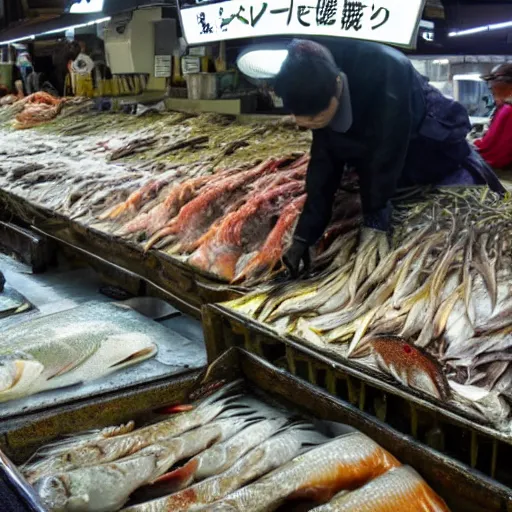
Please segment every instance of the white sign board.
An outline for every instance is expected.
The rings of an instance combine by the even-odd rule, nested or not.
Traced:
[[[101,12],[103,9],[104,0],[80,0],[79,2],[73,3],[69,11],[71,13],[92,13]]]
[[[281,35],[308,36],[329,36],[346,37],[381,42],[408,47],[415,46],[418,28],[424,6],[425,0],[232,0],[222,1],[180,0],[180,14],[185,37],[189,45],[203,44],[223,40]]]
[[[166,78],[171,77],[172,64],[172,60],[170,54],[169,56],[163,55],[165,56],[155,56],[155,78]]]

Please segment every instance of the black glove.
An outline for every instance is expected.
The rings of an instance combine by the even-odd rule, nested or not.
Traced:
[[[3,292],[5,283],[6,281],[4,276],[2,272],[0,270],[0,293]]]
[[[377,231],[389,232],[391,224],[392,212],[392,207],[389,201],[386,206],[379,210],[364,214],[364,225],[366,228],[370,228]]]
[[[292,245],[288,250],[283,257],[283,261],[287,268],[292,278],[296,279],[303,273],[305,273],[309,271],[311,261],[310,260],[309,246],[306,242],[300,239],[294,239]],[[301,269],[301,262],[303,263],[303,267]]]

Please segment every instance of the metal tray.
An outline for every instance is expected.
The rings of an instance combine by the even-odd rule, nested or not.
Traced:
[[[274,367],[263,359],[244,350],[235,348],[226,352],[203,373],[161,385],[156,396],[155,389],[140,388],[138,392],[129,396],[103,399],[101,404],[86,403],[74,405],[65,411],[57,413],[47,413],[30,424],[19,422],[6,428],[0,427],[4,456],[0,458],[0,469],[13,481],[13,485],[25,496],[30,496],[31,488],[13,469],[13,462],[21,463],[38,447],[56,437],[89,428],[98,428],[132,419],[141,423],[155,407],[171,403],[184,402],[189,394],[207,383],[222,380],[230,381],[242,377],[248,382],[248,386],[265,400],[274,401],[315,419],[346,424],[365,433],[391,452],[405,464],[415,467],[436,491],[447,501],[453,512],[497,512],[512,510],[512,491],[479,473],[427,447],[400,433],[353,406],[302,380]],[[98,411],[108,409],[108,414],[95,415]]]
[[[86,303],[71,309],[49,315],[36,317],[28,321],[20,323],[2,332],[2,341],[11,340],[14,345],[17,339],[35,334],[50,336],[52,331],[73,324],[108,321],[112,328],[112,334],[120,333],[129,328],[130,332],[142,332],[150,336],[158,348],[158,354],[153,358],[93,381],[64,388],[44,392],[21,399],[2,403],[0,409],[0,422],[8,421],[17,416],[28,414],[80,400],[90,396],[97,396],[122,390],[134,386],[146,384],[158,380],[174,378],[184,373],[203,368],[207,361],[202,340],[192,341],[171,329],[167,328],[129,308],[121,307],[117,303],[95,302]]]
[[[472,418],[464,415],[456,409],[448,409],[438,402],[401,385],[381,374],[350,360],[334,359],[332,354],[324,354],[294,338],[282,337],[264,325],[232,311],[221,305],[208,305],[203,307],[203,325],[208,356],[208,360],[212,361],[230,347],[241,347],[264,358],[272,364],[284,368],[292,374],[300,376],[309,382],[323,388],[400,431],[466,464],[507,485],[512,486],[512,476],[508,462],[512,453],[512,437],[491,427],[478,423]]]

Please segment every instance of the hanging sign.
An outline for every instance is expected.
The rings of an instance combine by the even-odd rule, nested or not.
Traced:
[[[170,55],[156,55],[155,58],[155,70],[154,74],[156,78],[167,78],[171,77],[172,60]]]
[[[104,0],[72,0],[70,5],[69,12],[74,14],[83,13],[92,13],[101,12],[103,9]]]
[[[347,37],[387,43],[405,47],[415,46],[419,24],[424,6],[425,0],[226,0],[179,0],[181,21],[185,37],[189,45],[232,39],[282,35]]]

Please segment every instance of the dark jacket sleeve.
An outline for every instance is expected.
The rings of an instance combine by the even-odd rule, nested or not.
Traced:
[[[329,151],[328,135],[325,130],[314,130],[313,135],[313,141],[311,149],[311,158],[306,179],[306,187],[307,199],[302,213],[299,219],[294,238],[305,242],[311,247],[322,236],[331,218],[335,195],[340,185],[344,165],[333,158]]]
[[[412,70],[398,62],[391,66],[387,66],[382,75],[383,81],[376,90],[376,95],[373,102],[372,118],[367,121],[373,125],[372,135],[369,144],[369,157],[360,170],[361,194],[365,225],[377,229],[388,230],[390,226],[391,209],[390,200],[395,194],[398,181],[403,172],[410,139],[413,127],[413,117],[411,95]]]

